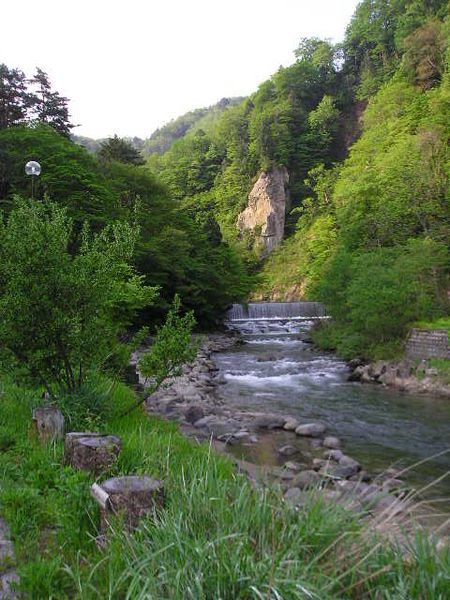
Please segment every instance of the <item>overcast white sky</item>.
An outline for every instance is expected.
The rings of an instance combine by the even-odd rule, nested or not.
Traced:
[[[294,61],[293,52],[301,38],[314,36],[341,40],[358,0],[48,0],[5,0],[2,4],[2,31],[0,37],[0,61],[23,70],[30,77],[37,65],[49,74],[54,89],[70,98],[72,121],[79,125],[73,133],[95,137],[104,137],[113,135],[148,137],[154,129],[189,110],[213,104],[225,96],[244,96],[252,92],[281,65],[287,66]]]

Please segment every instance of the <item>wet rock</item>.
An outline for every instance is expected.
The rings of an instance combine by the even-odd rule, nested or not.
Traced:
[[[299,422],[296,419],[289,417],[286,421],[283,427],[284,430],[291,431],[295,431],[295,429],[299,426]]]
[[[297,487],[303,489],[310,487],[318,483],[320,476],[313,470],[305,470],[298,473],[294,478],[292,482],[292,487]]]
[[[323,444],[323,446],[330,449],[338,449],[341,447],[341,443],[338,437],[328,436],[324,439]]]
[[[299,450],[295,447],[291,445],[287,445],[283,446],[278,449],[278,453],[284,456],[291,456],[299,452]]]
[[[295,429],[295,433],[300,436],[314,437],[318,437],[324,434],[326,430],[326,426],[322,423],[309,423],[300,425]]]

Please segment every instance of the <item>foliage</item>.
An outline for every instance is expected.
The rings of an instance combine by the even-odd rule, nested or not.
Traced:
[[[51,392],[53,382],[71,391],[82,385],[91,367],[102,365],[118,345],[117,336],[129,323],[136,310],[152,301],[155,295],[155,289],[144,286],[141,277],[135,274],[129,264],[138,232],[127,224],[118,222],[103,229],[101,233],[91,236],[86,225],[83,229],[80,246],[75,255],[71,254],[70,247],[73,237],[73,225],[65,210],[50,202],[35,203],[18,200],[6,223],[0,224],[0,310],[2,317],[0,324],[0,345],[27,367],[31,375]]]
[[[138,166],[145,164],[145,161],[137,149],[128,141],[115,135],[113,138],[109,138],[105,141],[101,143],[98,153],[99,158],[102,160],[114,160],[123,163],[131,164]]]

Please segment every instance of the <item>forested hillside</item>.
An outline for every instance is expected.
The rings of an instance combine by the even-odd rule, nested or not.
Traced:
[[[246,295],[249,289],[248,278],[242,263],[235,251],[224,242],[214,219],[203,220],[180,206],[176,198],[140,163],[144,162],[131,144],[118,138],[107,139],[101,146],[98,158],[91,155],[83,147],[69,140],[70,125],[67,99],[52,91],[48,81],[46,94],[41,102],[31,97],[32,83],[18,70],[1,65],[0,109],[0,206],[7,214],[15,204],[17,195],[28,197],[31,191],[31,183],[24,171],[25,163],[31,159],[40,161],[42,172],[36,184],[36,200],[44,201],[48,198],[67,208],[70,217],[75,220],[75,236],[71,243],[74,253],[78,247],[82,223],[86,221],[95,232],[109,224],[122,221],[137,223],[141,229],[135,256],[135,266],[148,285],[161,287],[158,300],[141,316],[142,320],[161,318],[176,292],[181,296],[185,308],[194,308],[199,324],[210,325],[220,318],[229,303]]]
[[[260,282],[253,296],[260,299],[295,299],[301,297],[324,301],[334,319],[332,327],[324,328],[318,337],[323,344],[336,348],[345,356],[395,354],[409,325],[416,320],[431,320],[448,313],[449,172],[450,72],[448,4],[441,0],[363,0],[348,27],[344,43],[336,46],[315,38],[302,40],[295,52],[295,64],[280,70],[239,106],[226,112],[214,128],[179,139],[163,157],[153,156],[148,165],[193,215],[216,219],[226,240],[239,250],[252,270],[261,270]],[[282,166],[288,169],[291,206],[286,219],[284,243],[261,265],[254,232],[242,234],[236,226],[238,215],[247,204],[249,192],[261,172]]]

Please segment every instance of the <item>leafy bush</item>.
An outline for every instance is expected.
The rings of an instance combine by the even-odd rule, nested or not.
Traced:
[[[137,310],[151,302],[155,296],[155,289],[143,285],[142,278],[136,275],[129,263],[138,233],[131,225],[119,222],[109,226],[97,235],[91,236],[86,225],[82,232],[80,247],[74,255],[70,251],[73,240],[73,224],[67,215],[67,211],[50,202],[38,203],[18,199],[6,223],[0,221],[0,345],[27,367],[31,376],[51,392],[53,382],[71,391],[82,385],[90,368],[102,365],[118,346],[117,336]]]

